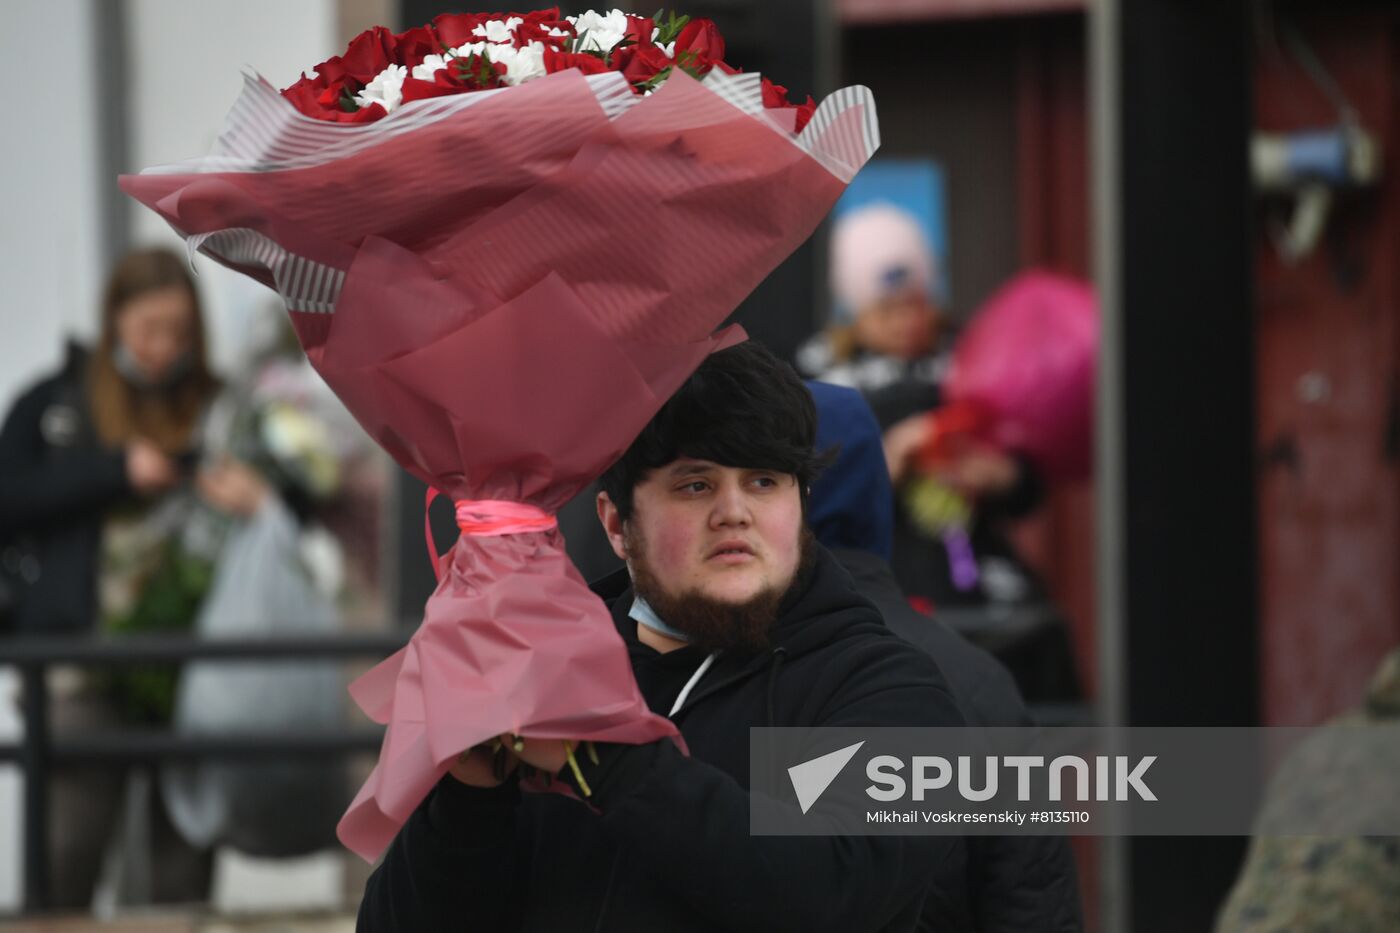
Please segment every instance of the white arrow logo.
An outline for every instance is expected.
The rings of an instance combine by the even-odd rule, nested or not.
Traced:
[[[809,810],[864,744],[862,741],[792,767],[787,770],[803,814]]]

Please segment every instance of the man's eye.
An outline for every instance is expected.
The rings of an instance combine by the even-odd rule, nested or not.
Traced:
[[[709,487],[706,482],[697,480],[684,484],[678,488],[678,491],[686,493],[700,493],[705,491]]]
[[[777,478],[770,476],[758,476],[760,477],[755,477],[754,482],[761,487],[768,488],[774,487],[778,485]]]

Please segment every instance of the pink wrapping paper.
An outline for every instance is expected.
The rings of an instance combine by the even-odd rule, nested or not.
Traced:
[[[979,310],[958,343],[945,387],[947,400],[986,413],[988,439],[1002,447],[1027,454],[1050,478],[1073,480],[1088,476],[1092,466],[1092,435],[1098,328],[1097,303],[1092,289],[1082,281],[1034,270],[1022,273],[996,292]]]
[[[757,76],[714,76],[703,84],[679,72],[648,98],[634,100],[619,76],[585,77],[571,70],[510,89],[420,102],[365,127],[316,123],[299,116],[261,81],[249,81],[213,156],[120,179],[124,190],[162,215],[193,247],[279,290],[311,362],[370,434],[405,468],[453,499],[519,500],[553,512],[605,469],[708,353],[743,338],[738,328],[711,333],[764,276],[808,236],[878,142],[872,102],[863,88],[846,89],[827,99],[799,138],[757,104]],[[649,712],[635,685],[623,644],[600,600],[586,588],[554,531],[459,539],[410,644],[354,683],[350,692],[368,715],[387,727],[378,765],[339,824],[341,841],[368,860],[375,859],[461,750],[507,731],[533,738],[643,742],[678,734],[670,722]]]

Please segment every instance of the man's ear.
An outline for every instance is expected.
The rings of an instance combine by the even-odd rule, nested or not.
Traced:
[[[597,515],[608,538],[610,544],[616,556],[625,561],[628,557],[625,545],[625,538],[622,519],[616,506],[605,491],[599,491],[596,498]]]

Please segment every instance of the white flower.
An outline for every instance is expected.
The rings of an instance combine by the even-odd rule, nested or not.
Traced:
[[[369,83],[354,99],[362,107],[367,107],[375,103],[381,104],[387,112],[391,112],[399,106],[402,101],[402,85],[407,75],[407,67],[399,65],[390,65],[372,79]]]
[[[541,42],[532,42],[519,49],[510,49],[511,56],[501,59],[506,65],[505,84],[514,85],[545,76],[544,52],[546,47]]]
[[[674,52],[675,40],[667,44],[657,46],[667,57],[674,58]],[[660,28],[654,27],[651,39],[654,44],[659,37],[660,33]]]
[[[513,41],[513,34],[515,27],[523,23],[523,19],[519,17],[511,17],[504,21],[493,20],[477,26],[473,31],[473,35],[482,36],[490,43],[507,43]]]
[[[280,466],[298,478],[313,495],[324,497],[334,492],[339,485],[340,469],[326,423],[286,403],[271,403],[264,412],[261,421],[261,439],[268,452]]]
[[[563,38],[571,37],[568,31],[558,27],[551,26],[546,34],[552,37]]]
[[[447,62],[445,57],[441,55],[429,54],[424,57],[423,62],[413,68],[412,73],[413,78],[430,82],[434,80],[436,72],[447,66]]]
[[[616,46],[625,36],[627,29],[626,12],[615,9],[605,14],[589,11],[575,17],[567,17],[574,26],[576,33],[581,39],[576,51],[593,50],[607,52]]]
[[[454,55],[463,58],[469,58],[474,55],[480,55],[490,47],[493,60],[498,49],[486,42],[465,43],[452,50]]]
[[[507,68],[507,75],[519,52],[512,45],[498,45],[488,47],[485,53],[492,63],[503,65]]]

